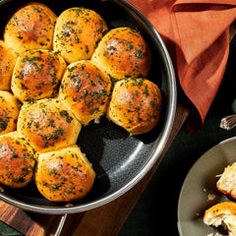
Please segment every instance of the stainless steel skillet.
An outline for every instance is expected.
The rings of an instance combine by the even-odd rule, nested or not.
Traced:
[[[101,14],[108,24],[110,28],[121,26],[129,26],[139,30],[149,45],[152,53],[152,64],[150,74],[148,78],[157,84],[161,89],[164,101],[160,124],[153,130],[145,135],[135,136],[129,136],[129,134],[109,121],[104,117],[101,119],[100,124],[92,124],[83,128],[77,143],[93,164],[97,177],[93,188],[89,195],[81,201],[75,202],[71,205],[57,204],[48,201],[39,194],[33,183],[27,187],[22,189],[5,189],[5,192],[0,194],[0,199],[25,210],[46,214],[71,214],[86,211],[103,205],[121,196],[139,182],[155,163],[161,161],[161,154],[165,146],[173,124],[175,114],[177,95],[175,77],[171,60],[167,50],[159,34],[145,17],[125,0],[68,0],[64,1],[54,0],[37,1],[43,3],[49,7],[58,15],[64,10],[71,7],[79,6],[90,8]],[[0,28],[1,36],[8,19],[17,9],[30,1],[26,0],[2,0],[0,3],[0,13],[1,17]]]

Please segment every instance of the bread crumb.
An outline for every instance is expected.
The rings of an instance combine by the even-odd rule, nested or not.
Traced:
[[[208,200],[211,201],[215,199],[216,197],[216,195],[214,194],[209,193],[208,196]]]
[[[94,118],[94,123],[97,124],[101,123],[100,122],[100,117],[95,119]]]

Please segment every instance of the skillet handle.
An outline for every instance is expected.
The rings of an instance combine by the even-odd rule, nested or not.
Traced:
[[[63,228],[65,224],[65,222],[67,218],[68,214],[64,214],[61,218],[56,231],[54,236],[61,236],[61,233]]]

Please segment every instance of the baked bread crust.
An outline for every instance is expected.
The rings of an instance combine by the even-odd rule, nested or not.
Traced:
[[[9,132],[13,131],[16,129],[16,125],[20,108],[19,103],[17,100],[10,92],[6,91],[0,91],[0,135],[5,134]]]
[[[16,131],[0,136],[0,182],[0,183],[4,185],[8,186],[12,188],[18,188],[26,186],[30,182],[32,181],[34,172],[35,164],[35,159],[37,159],[36,153],[28,143]]]
[[[106,32],[107,32],[108,28],[105,21],[103,19],[98,13],[90,9],[82,8],[78,7],[74,7],[66,10],[61,13],[58,18],[56,23],[54,37],[54,50],[59,52],[69,64],[77,61],[82,60],[90,59],[98,43]]]
[[[112,84],[109,76],[101,71],[94,65],[89,61],[84,60],[70,64],[67,69],[64,75],[60,89],[59,97],[69,108],[83,125],[87,125],[92,120],[97,120],[106,112],[109,100]]]
[[[146,78],[149,72],[151,60],[150,53],[148,46],[142,36],[136,31],[128,27],[119,27],[111,30],[103,37],[95,51],[92,57],[92,62],[102,70],[109,74],[113,79],[118,80],[131,77],[137,78],[138,77],[142,77]]]
[[[18,10],[11,18],[8,22],[5,28],[4,35],[4,40],[7,45],[18,55],[19,55],[27,50],[32,49],[39,49],[37,48],[46,49],[52,49],[53,41],[54,28],[55,24],[57,18],[53,11],[46,6],[40,3],[36,3],[32,2]]]
[[[127,130],[130,134],[134,135],[146,133],[155,127],[159,121],[161,112],[162,103],[162,99],[161,92],[157,85],[150,81],[146,79],[138,78],[128,78],[130,79],[121,80],[115,83],[107,113],[108,118],[116,124],[122,127]]]
[[[231,165],[227,166],[224,170],[224,171],[220,177],[216,184],[217,189],[224,194],[230,197],[231,198],[236,200],[236,162]]]
[[[3,42],[5,41],[0,40],[0,90],[10,90],[12,73],[15,66],[16,60],[16,58],[14,54],[10,48]]]
[[[81,199],[83,197],[89,192],[93,185],[95,177],[95,173],[91,165],[85,156],[77,145],[74,145],[69,147],[39,155],[38,163],[35,178],[36,185],[41,194],[46,198],[51,201],[58,202],[70,202]]]
[[[225,227],[228,230],[229,236],[235,236],[236,234],[236,203],[234,202],[222,202],[214,205],[205,211],[204,218],[203,216],[203,221],[205,224],[217,227],[221,225]]]
[[[23,55],[19,56],[16,63],[13,74],[11,87],[14,94],[18,99],[22,102],[29,100],[38,100],[44,98],[55,97],[57,94],[61,79],[66,68],[66,64],[64,60],[61,56],[56,54],[52,51],[46,50],[37,49],[26,51]]]
[[[46,152],[54,150],[71,145],[76,143],[81,127],[81,125],[71,112],[67,110],[65,106],[57,99],[42,99],[33,103],[24,103],[20,111],[17,125],[17,129],[29,142],[36,151],[41,152]]]

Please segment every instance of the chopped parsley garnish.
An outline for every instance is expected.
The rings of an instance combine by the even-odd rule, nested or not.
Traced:
[[[65,118],[67,123],[71,123],[71,122],[73,119],[66,110],[62,110],[61,112],[60,110],[60,116],[64,118]]]
[[[5,119],[0,118],[0,130],[2,130],[3,131],[4,129],[5,131],[8,125],[8,121],[9,120]]]
[[[130,41],[129,43],[128,41],[126,51],[131,51],[133,48],[133,46]]]
[[[134,53],[135,57],[139,58],[143,58],[143,52],[140,50],[136,50]]]
[[[44,136],[42,136],[42,139],[45,141],[54,141],[58,139],[58,138],[64,134],[64,130],[60,127],[56,129],[53,134],[49,134]]]

